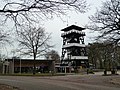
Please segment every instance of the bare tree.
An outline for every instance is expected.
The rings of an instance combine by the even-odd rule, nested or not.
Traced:
[[[8,44],[10,44],[10,39],[9,41],[10,36],[9,33],[5,32],[2,30],[0,30],[0,45],[3,45],[1,46]]]
[[[113,74],[117,73],[117,71],[115,71],[117,67],[117,66],[119,63],[119,54],[120,56],[119,51],[120,47],[119,46],[115,47],[114,47],[113,43],[107,42],[102,43],[98,42],[94,43],[89,44],[88,49],[89,63],[90,63],[96,68],[98,68],[103,69],[103,68],[105,69],[104,74],[106,75],[108,70],[111,70],[112,75]]]
[[[56,63],[60,63],[60,57],[57,51],[53,50],[50,51],[45,54],[46,59],[50,59],[55,61]]]
[[[94,16],[93,14],[90,18],[89,16],[91,23],[90,21],[90,25],[88,25],[88,28],[94,31],[98,32],[97,40],[104,40],[113,44],[110,45],[114,46],[113,49],[113,53],[112,58],[105,57],[110,60],[111,60],[111,63],[110,63],[112,66],[113,72],[115,72],[114,70],[114,66],[116,65],[112,65],[114,64],[112,63],[117,61],[116,55],[116,51],[115,53],[118,42],[119,44],[120,38],[120,0],[109,0],[105,2],[104,2],[101,8],[99,9],[101,10],[97,10],[97,11]],[[110,55],[110,52],[109,53]]]
[[[94,31],[97,31],[99,33],[97,39],[108,40],[114,42],[118,42],[120,39],[120,0],[109,0],[105,2],[104,2],[101,8],[97,10],[95,14],[88,18],[90,18],[90,25],[88,25],[88,28]]]
[[[86,11],[87,8],[87,4],[85,0],[1,0],[2,3],[0,9],[0,16],[3,17],[1,21],[3,22],[1,23],[5,23],[8,19],[12,19],[10,20],[14,21],[15,25],[18,26],[23,24],[27,22],[32,23],[33,21],[36,22],[40,21],[40,17],[42,19],[44,19],[44,17],[50,18],[54,15],[60,16],[59,15],[61,14],[65,14],[66,11],[71,10],[76,10],[82,13]]]
[[[48,43],[50,39],[50,34],[47,34],[44,29],[40,27],[41,28],[34,28],[30,27],[28,28],[27,28],[23,30],[22,29],[19,33],[19,38],[18,40],[20,44],[20,48],[21,46],[20,50],[23,54],[33,56],[34,60],[34,64],[33,73],[34,75],[36,70],[35,64],[35,61],[37,57],[38,57],[42,54],[46,52],[50,47],[53,47],[48,44]]]

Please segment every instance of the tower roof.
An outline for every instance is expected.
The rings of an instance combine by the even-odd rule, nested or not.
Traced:
[[[75,29],[81,31],[85,29],[85,28],[80,27],[75,25],[70,25],[72,26],[69,26],[61,30],[62,31],[68,31],[72,29]]]

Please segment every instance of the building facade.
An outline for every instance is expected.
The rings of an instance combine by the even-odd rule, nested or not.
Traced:
[[[33,71],[33,69],[34,65],[33,67],[34,60],[32,59],[6,59],[4,63],[3,64],[3,74],[7,74],[7,73],[11,74],[18,73],[32,73]],[[54,60],[35,60],[36,72],[37,73],[47,73],[51,71],[54,71],[55,69],[55,64]]]
[[[62,32],[61,36],[63,39],[62,54],[61,59],[61,63],[63,64],[61,64],[64,68],[68,67],[67,68],[69,67],[70,71],[72,69],[77,70],[81,68],[87,68],[88,66],[88,58],[86,50],[86,46],[84,40],[85,32],[82,31],[86,29],[75,25],[70,25],[72,26],[69,26],[61,30],[63,33]]]

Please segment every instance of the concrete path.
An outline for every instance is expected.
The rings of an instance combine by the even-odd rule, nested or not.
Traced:
[[[111,81],[115,79],[120,78],[120,75],[112,76],[103,76],[98,74],[94,75],[90,74],[92,75],[74,75],[62,76],[46,77],[29,77],[31,76],[27,77],[21,76],[22,77],[18,76],[0,76],[0,83],[11,85],[17,87],[18,87],[23,90],[120,90],[120,85],[116,85],[111,82]]]

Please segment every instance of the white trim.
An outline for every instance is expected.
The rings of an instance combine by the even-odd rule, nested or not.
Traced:
[[[71,56],[71,59],[88,59],[88,56]]]
[[[85,32],[80,31],[73,29],[72,30],[62,33],[61,36],[62,36],[72,33],[76,33],[80,34],[85,35]]]
[[[73,43],[69,43],[71,44],[63,45],[62,49],[63,48],[65,48],[74,46],[81,47],[85,47],[85,44]]]

